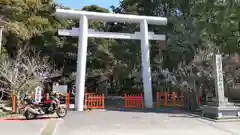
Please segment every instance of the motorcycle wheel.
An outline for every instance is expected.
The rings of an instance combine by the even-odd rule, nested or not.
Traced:
[[[27,110],[28,111],[25,111],[24,115],[27,120],[31,120],[36,119],[37,115],[38,114],[34,114]]]
[[[58,109],[57,107],[56,113],[58,116],[58,117],[62,118],[66,116],[67,114],[67,110],[68,109],[59,107]]]

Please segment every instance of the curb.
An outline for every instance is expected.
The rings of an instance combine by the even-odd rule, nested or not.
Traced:
[[[211,121],[214,122],[233,122],[240,121],[240,119],[236,119],[238,118],[234,119],[235,118],[231,119],[213,119],[199,115],[200,114],[195,114],[187,112],[185,112],[187,115],[199,118],[205,120]]]
[[[25,118],[20,114],[10,114],[8,115],[7,115],[0,117],[0,121],[20,121]]]

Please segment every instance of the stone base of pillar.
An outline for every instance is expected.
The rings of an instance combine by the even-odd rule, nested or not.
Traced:
[[[203,116],[214,119],[240,119],[240,107],[238,106],[233,105],[232,103],[228,103],[228,104],[226,103],[225,105],[221,105],[217,106],[213,105],[207,105],[201,106],[201,108]]]

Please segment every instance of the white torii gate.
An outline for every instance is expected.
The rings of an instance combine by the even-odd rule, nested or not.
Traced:
[[[146,108],[153,108],[152,93],[152,87],[151,74],[149,50],[150,50],[149,45],[149,40],[165,40],[165,35],[157,35],[152,32],[148,32],[148,24],[163,25],[167,25],[167,18],[162,17],[144,16],[131,15],[123,14],[101,13],[84,11],[57,9],[56,14],[57,16],[72,19],[78,19],[80,24],[80,28],[72,28],[72,30],[67,30],[65,29],[57,31],[59,35],[70,36],[74,36],[79,37],[78,53],[77,60],[77,67],[76,84],[75,107],[76,111],[83,111],[84,102],[85,80],[86,68],[87,46],[88,37],[104,38],[121,39],[136,39],[141,40],[141,46],[142,74],[144,89],[144,102]],[[88,29],[88,19],[107,22],[119,22],[136,23],[140,23],[140,32],[135,32],[134,34],[126,33],[102,32],[95,31],[91,29]]]

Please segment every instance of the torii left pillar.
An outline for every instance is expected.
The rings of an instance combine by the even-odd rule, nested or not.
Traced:
[[[148,24],[146,20],[142,20],[142,22],[140,22],[140,30],[142,38],[141,39],[141,62],[142,72],[142,76],[144,91],[144,99],[145,107],[147,108],[151,108],[153,107],[152,90],[151,70],[150,61],[150,50],[149,41],[148,28]]]
[[[76,111],[83,111],[84,109],[84,101],[85,85],[86,67],[87,52],[88,36],[88,20],[86,16],[84,15],[82,15],[80,19],[79,26],[80,24],[80,29],[78,45],[77,65],[76,81],[75,86],[76,84],[75,102],[75,107]]]

